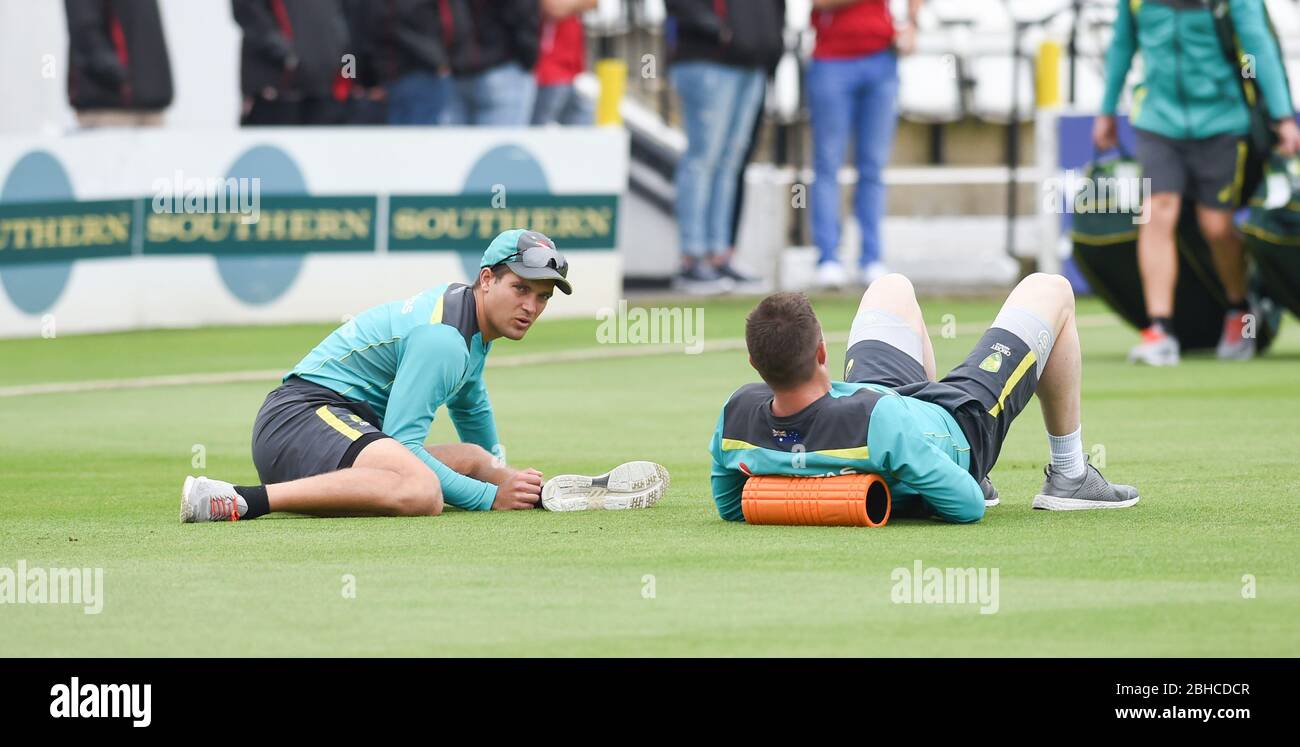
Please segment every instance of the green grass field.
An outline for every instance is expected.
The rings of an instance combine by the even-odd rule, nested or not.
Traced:
[[[179,525],[178,493],[185,474],[202,473],[239,483],[256,481],[249,453],[250,423],[273,381],[0,397],[0,565],[104,567],[106,603],[98,616],[69,605],[0,605],[0,656],[801,655],[906,656],[1295,656],[1300,652],[1300,325],[1291,317],[1273,354],[1245,365],[1189,356],[1176,371],[1130,368],[1122,357],[1136,336],[1092,301],[1084,302],[1084,443],[1104,447],[1107,476],[1140,487],[1143,501],[1130,510],[1052,514],[1029,509],[1048,454],[1036,403],[1019,418],[993,477],[1003,499],[980,523],[966,526],[899,520],[882,529],[752,527],[719,521],[709,495],[707,444],[721,404],[738,385],[753,379],[742,350],[707,351],[710,343],[739,337],[752,298],[707,303],[705,351],[490,368],[488,384],[511,461],[547,472],[599,472],[630,458],[660,461],[674,476],[670,494],[653,510],[575,514],[450,512],[425,519],[313,519],[282,515],[236,524]],[[324,325],[137,333],[0,342],[0,386],[190,373],[288,369],[330,329]],[[986,567],[1000,570],[999,611],[981,616],[976,605],[891,604],[891,572],[918,560],[928,567]],[[941,370],[961,360],[997,309],[992,300],[926,302]],[[524,342],[499,344],[493,358],[595,347],[595,320],[543,322]],[[827,297],[816,303],[828,332],[846,333],[855,299]],[[454,439],[450,423],[440,415],[430,441]],[[958,323],[955,340],[937,335],[947,313]],[[1256,598],[1243,598],[1243,575],[1255,577]],[[355,599],[342,594],[347,574],[355,579]],[[190,466],[199,445],[207,467]]]

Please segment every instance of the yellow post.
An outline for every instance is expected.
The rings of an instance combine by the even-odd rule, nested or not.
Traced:
[[[627,63],[621,59],[609,58],[598,60],[594,66],[594,72],[600,84],[600,90],[596,110],[596,125],[622,125],[620,106],[626,88],[627,74]]]
[[[1039,48],[1036,64],[1036,76],[1037,82],[1036,91],[1037,107],[1042,108],[1059,107],[1062,102],[1060,80],[1061,44],[1057,41],[1048,39],[1042,42]]]

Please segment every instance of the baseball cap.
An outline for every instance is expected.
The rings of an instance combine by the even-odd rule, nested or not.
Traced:
[[[554,280],[557,287],[567,295],[572,295],[572,286],[567,280],[568,262],[555,246],[554,242],[542,233],[525,229],[512,229],[503,232],[494,239],[482,256],[480,268],[490,267],[504,262],[511,271],[522,278],[538,280]]]

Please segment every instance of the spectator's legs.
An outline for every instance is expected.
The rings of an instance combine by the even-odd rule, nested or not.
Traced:
[[[567,88],[566,104],[560,115],[559,122],[564,125],[579,126],[589,126],[595,124],[595,102],[579,93],[576,87],[570,83]]]
[[[299,109],[299,117],[297,124],[314,126],[319,125],[339,125],[345,123],[346,117],[346,104],[329,97],[324,98],[310,98],[302,100]]]
[[[515,63],[506,63],[485,71],[479,75],[475,93],[476,115],[470,123],[487,126],[527,126],[531,120],[536,92],[536,81],[532,72]]]
[[[809,68],[807,83],[811,123],[815,183],[811,186],[810,203],[813,240],[819,251],[819,263],[838,261],[838,247],[840,239],[840,191],[837,174],[844,163],[853,112],[851,103],[855,81],[853,60],[814,60]]]
[[[388,116],[388,123],[394,125],[435,125],[440,122],[447,99],[450,95],[448,82],[434,72],[419,71],[407,74],[389,84],[387,88],[389,105]]]
[[[559,123],[561,115],[567,103],[567,95],[572,87],[564,84],[556,84],[552,85],[538,85],[530,124],[537,126]]]
[[[1197,205],[1197,216],[1202,233],[1211,247],[1214,266],[1224,286],[1228,301],[1232,304],[1244,304],[1247,294],[1247,277],[1245,256],[1241,238],[1233,222],[1233,211],[1213,208],[1202,205]]]
[[[732,95],[726,88],[731,82],[721,64],[694,61],[676,64],[671,70],[672,82],[681,99],[684,128],[688,139],[687,149],[678,163],[676,177],[676,209],[684,264],[691,267],[708,253],[708,225],[713,175],[721,158],[726,136],[724,115],[728,108],[723,102]]]
[[[748,69],[736,69],[728,71],[735,83],[730,87],[734,94],[730,99],[730,107],[723,109],[720,126],[724,140],[717,165],[712,174],[711,199],[708,217],[708,250],[718,262],[725,260],[732,245],[732,225],[737,189],[737,182],[752,131],[752,122],[762,105],[765,91],[765,76],[760,68]]]
[[[1178,265],[1175,235],[1182,199],[1180,194],[1167,192],[1152,194],[1144,208],[1146,222],[1139,229],[1138,258],[1147,314],[1152,319],[1169,319],[1173,313],[1175,287],[1177,280]]]
[[[861,253],[858,264],[863,268],[882,259],[880,227],[886,204],[886,190],[882,178],[882,173],[891,155],[896,127],[898,82],[897,57],[891,49],[870,56],[860,61],[864,83],[856,92],[853,109],[856,128],[854,148],[858,179],[855,197],[855,211],[861,232]]]
[[[475,75],[453,76],[447,89],[448,95],[442,116],[442,124],[453,126],[462,126],[473,124],[476,116],[473,96],[479,76]]]

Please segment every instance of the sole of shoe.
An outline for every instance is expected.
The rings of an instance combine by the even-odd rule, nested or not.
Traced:
[[[193,523],[195,519],[194,511],[189,499],[190,494],[196,482],[196,478],[192,476],[187,476],[185,480],[181,494],[180,513],[180,519],[181,523]]]
[[[634,461],[620,465],[609,472],[595,477],[576,475],[559,475],[546,482],[542,491],[542,505],[548,511],[619,510],[653,507],[667,490],[670,480],[667,470],[659,464],[645,461]]]
[[[1101,501],[1050,496],[1042,494],[1037,494],[1032,503],[1032,508],[1044,510],[1065,511],[1127,508],[1139,502],[1140,496],[1124,501]]]
[[[986,499],[984,502],[985,507],[988,508],[1000,505],[1000,498],[995,498],[991,500]]]

